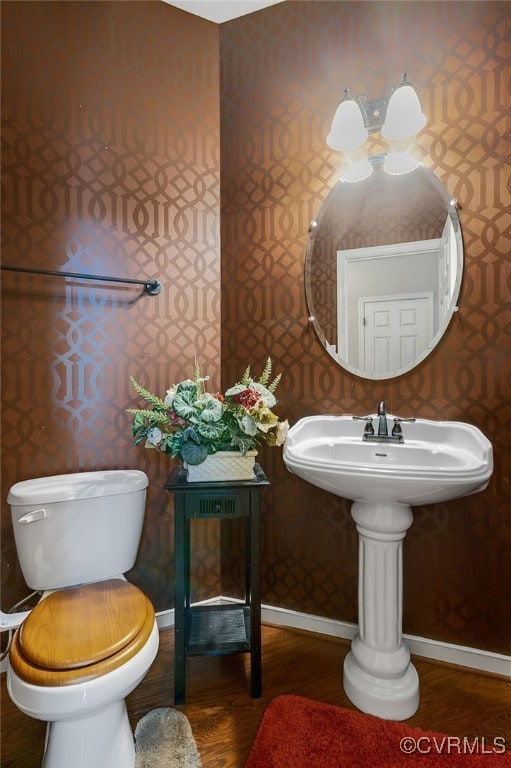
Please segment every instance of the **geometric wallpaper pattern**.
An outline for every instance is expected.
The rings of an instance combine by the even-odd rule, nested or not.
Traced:
[[[4,264],[161,280],[162,293],[149,298],[139,288],[2,272],[2,609],[27,594],[15,557],[6,492],[11,483],[30,477],[95,468],[139,467],[148,473],[150,484],[141,548],[132,577],[160,610],[173,606],[172,500],[162,488],[171,464],[164,456],[132,446],[127,408],[138,402],[128,383],[131,374],[152,391],[163,393],[172,382],[188,377],[196,354],[215,389],[237,380],[249,362],[257,372],[271,354],[275,371],[283,371],[277,412],[292,422],[310,413],[369,413],[385,398],[389,411],[404,416],[458,419],[476,424],[493,441],[495,468],[488,490],[471,498],[417,508],[404,545],[404,632],[505,653],[511,652],[511,535],[510,516],[511,424],[509,124],[508,120],[510,7],[500,1],[457,3],[288,1],[218,26],[159,2],[2,3],[2,258]],[[395,379],[367,382],[334,365],[308,321],[303,274],[309,227],[339,176],[339,156],[325,144],[330,122],[345,87],[377,99],[404,71],[417,89],[428,121],[417,142],[420,158],[459,202],[465,261],[458,311],[439,345],[416,369]],[[346,621],[357,621],[357,537],[348,502],[316,489],[286,472],[279,449],[262,448],[258,458],[271,483],[262,493],[261,596],[266,603]],[[240,532],[224,539],[221,571],[219,526],[193,528],[193,598],[239,592],[242,574],[236,555]],[[377,133],[369,142],[374,155],[385,150]]]
[[[2,502],[3,590],[2,607],[8,608],[27,593],[17,566],[6,494],[11,483],[32,477],[101,468],[141,467],[151,479],[144,531],[133,579],[147,592],[158,610],[172,606],[172,498],[162,488],[173,462],[156,452],[133,447],[128,407],[140,404],[128,381],[130,374],[150,390],[163,395],[171,383],[192,375],[195,355],[220,384],[219,126],[218,29],[186,13],[174,11],[163,3],[19,3],[2,4],[2,175],[2,264],[161,281],[162,292],[152,297],[136,286],[2,272]],[[197,560],[203,561],[202,582],[206,595],[219,592],[218,545],[207,541],[197,542]]]
[[[509,115],[511,9],[508,3],[297,2],[289,1],[221,26],[222,145],[222,373],[226,381],[249,360],[259,364],[271,353],[276,370],[282,371],[278,412],[292,422],[311,413],[374,413],[379,400],[385,399],[389,411],[400,415],[467,421],[477,425],[493,443],[495,468],[488,490],[464,499],[417,508],[404,545],[404,632],[505,653],[511,653],[511,484],[511,415],[510,148]],[[464,271],[457,311],[438,347],[411,372],[385,381],[364,380],[335,365],[308,322],[303,273],[309,226],[339,178],[340,156],[325,143],[332,118],[346,86],[375,100],[406,71],[418,92],[428,122],[416,141],[420,160],[458,201],[464,244]],[[263,450],[260,459],[272,484],[263,496],[262,599],[266,603],[347,621],[357,621],[357,539],[349,504],[288,474],[276,449]],[[373,134],[369,143],[372,155],[386,151],[379,134]]]

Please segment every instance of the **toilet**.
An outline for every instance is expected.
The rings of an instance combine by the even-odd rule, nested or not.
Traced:
[[[41,601],[27,614],[2,614],[3,626],[17,626],[9,651],[7,685],[10,698],[23,713],[48,723],[42,768],[133,768],[135,761],[134,739],[127,712],[125,698],[145,676],[157,653],[159,640],[153,606],[140,589],[126,580],[124,575],[135,563],[144,519],[147,476],[139,470],[112,470],[69,474],[23,481],[14,485],[8,494],[18,558],[27,586],[42,593]]]

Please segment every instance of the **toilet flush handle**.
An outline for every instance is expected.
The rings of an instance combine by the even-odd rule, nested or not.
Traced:
[[[31,611],[31,610],[13,613],[5,613],[0,610],[0,631],[7,631],[14,630],[27,618]]]
[[[26,524],[47,518],[47,513],[45,508],[40,508],[27,513],[19,518],[17,522],[20,524]]]

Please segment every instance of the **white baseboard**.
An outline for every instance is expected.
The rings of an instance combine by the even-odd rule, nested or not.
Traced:
[[[445,662],[511,678],[511,656],[410,635],[403,635],[412,654],[432,660]],[[263,604],[261,612],[263,622],[278,626],[304,630],[339,638],[353,640],[358,630],[357,625],[327,618]],[[156,613],[158,627],[161,629],[174,626],[175,620],[174,608]],[[220,596],[199,602],[202,604],[227,602],[241,602],[232,598]],[[0,665],[0,672],[5,672],[7,665],[7,658]]]
[[[511,656],[416,636],[404,634],[404,638],[412,654],[432,660],[445,662],[473,669],[479,671],[492,673],[511,678]],[[358,626],[350,623],[263,604],[261,609],[262,621],[278,626],[304,630],[339,638],[353,640],[358,630]],[[174,626],[174,609],[156,614],[159,628]],[[221,596],[200,602],[202,604],[224,602],[240,602],[232,598]]]

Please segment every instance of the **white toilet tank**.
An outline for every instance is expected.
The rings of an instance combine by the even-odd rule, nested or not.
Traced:
[[[125,573],[132,568],[135,562],[141,535],[145,509],[145,501],[148,479],[144,472],[137,470],[108,470],[52,476],[23,481],[13,485],[8,494],[17,553],[26,583],[30,588],[40,591],[71,586],[109,578]]]

